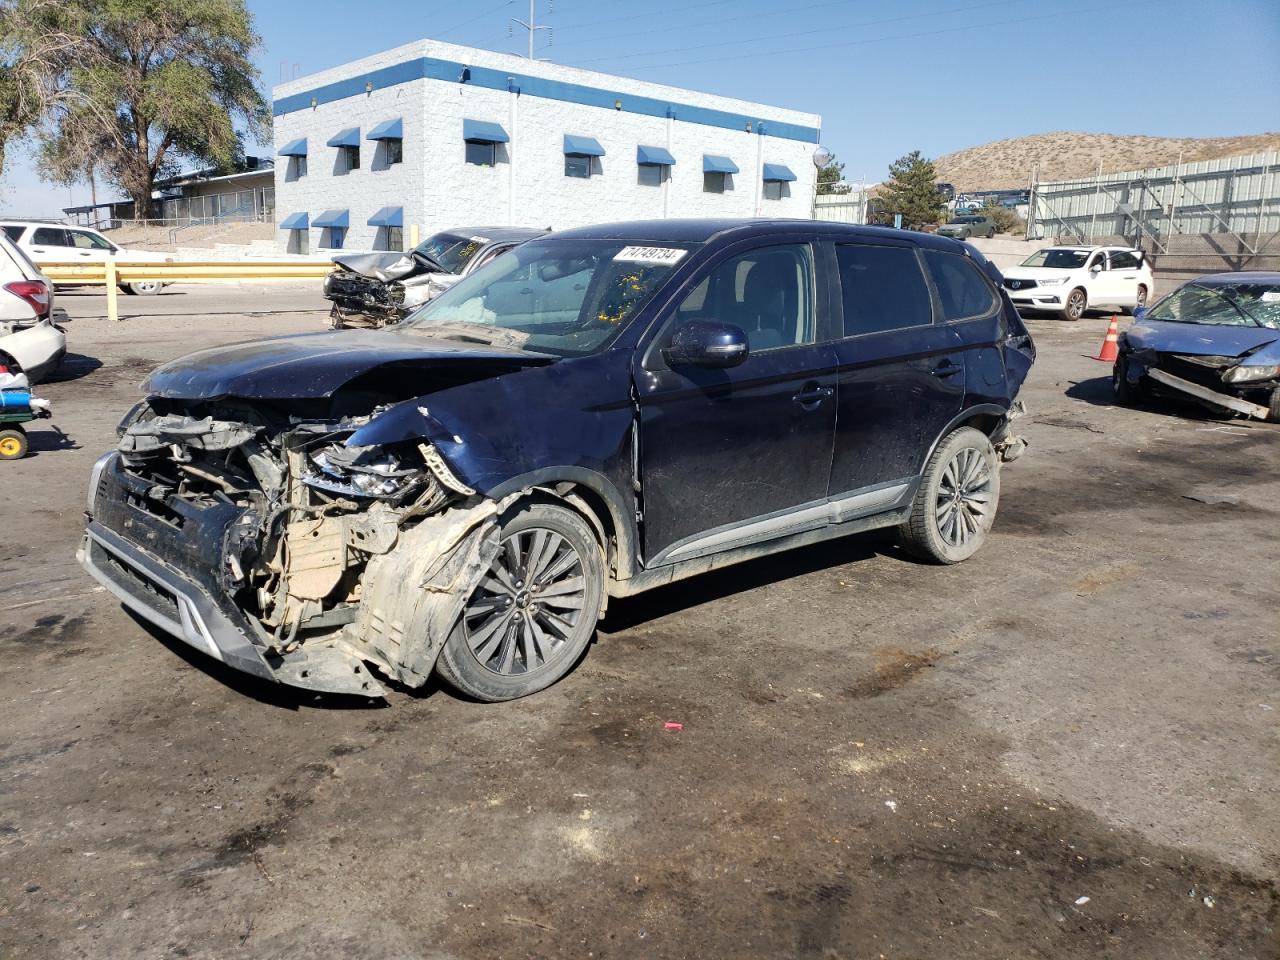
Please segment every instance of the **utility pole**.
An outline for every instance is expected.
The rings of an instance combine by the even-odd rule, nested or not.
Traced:
[[[536,0],[529,0],[528,22],[515,18],[511,18],[514,23],[526,29],[528,36],[528,59],[532,60],[536,59],[535,54],[535,35],[538,30],[552,30],[549,26],[536,24]]]

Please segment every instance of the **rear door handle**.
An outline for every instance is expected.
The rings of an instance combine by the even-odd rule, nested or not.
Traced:
[[[944,378],[956,375],[963,371],[963,367],[949,360],[944,359],[930,370],[931,375],[940,378]]]
[[[815,406],[832,395],[833,391],[831,387],[822,387],[816,382],[811,381],[803,386],[800,392],[793,396],[794,401],[806,407]]]

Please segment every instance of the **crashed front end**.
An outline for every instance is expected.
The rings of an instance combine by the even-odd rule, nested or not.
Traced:
[[[366,663],[413,688],[422,684],[474,584],[497,550],[496,503],[480,496],[457,477],[433,445],[419,438],[379,447],[351,446],[346,439],[384,410],[334,419],[307,416],[281,405],[151,399],[134,410],[122,425],[118,447],[95,464],[89,492],[89,522],[78,556],[89,572],[140,617],[234,668],[274,681],[326,692],[381,696],[383,692]]]
[[[1160,392],[1197,401],[1213,409],[1228,410],[1265,421],[1270,416],[1274,399],[1280,391],[1280,363],[1266,361],[1273,358],[1256,349],[1239,356],[1185,353],[1126,345],[1124,375],[1132,387],[1149,384]]]
[[[327,276],[324,285],[324,295],[332,304],[330,318],[333,328],[378,328],[398,323],[413,310],[437,296],[458,279],[455,275],[432,270],[411,256],[372,254],[335,259],[337,268]]]

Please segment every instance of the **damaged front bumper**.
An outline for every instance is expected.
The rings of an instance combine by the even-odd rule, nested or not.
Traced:
[[[1161,390],[1186,398],[1190,398],[1214,409],[1230,411],[1261,420],[1269,419],[1270,410],[1266,402],[1280,387],[1280,379],[1269,377],[1231,381],[1228,377],[1242,368],[1242,358],[1237,357],[1167,353],[1151,350],[1133,350],[1121,356],[1123,373],[1130,385],[1136,387],[1146,382]]]

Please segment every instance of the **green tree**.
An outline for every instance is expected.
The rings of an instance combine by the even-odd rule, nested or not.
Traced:
[[[817,195],[846,194],[850,192],[850,186],[842,182],[843,177],[844,163],[837,160],[833,154],[825,164],[817,169]]]
[[[936,171],[932,162],[922,157],[918,150],[894,161],[889,168],[889,178],[877,195],[875,222],[892,225],[896,214],[901,214],[904,228],[913,229],[938,224],[945,210],[945,201],[936,189]]]
[[[49,26],[74,39],[65,67],[57,74],[41,130],[42,176],[53,182],[75,181],[93,168],[134,200],[136,217],[152,216],[152,190],[157,179],[177,172],[185,162],[230,169],[243,154],[243,136],[264,139],[270,116],[251,57],[260,42],[244,0],[59,0]],[[2,0],[16,8],[40,5],[46,0]]]
[[[83,38],[66,29],[61,0],[0,0],[0,172],[2,172],[8,147],[45,119],[66,97],[62,81]]]

